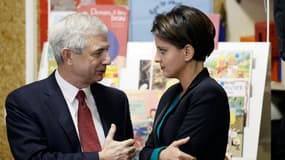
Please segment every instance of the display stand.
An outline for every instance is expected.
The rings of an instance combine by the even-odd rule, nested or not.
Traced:
[[[219,42],[218,45],[218,50],[244,50],[252,52],[253,62],[251,75],[249,105],[249,110],[247,116],[247,123],[244,129],[244,137],[243,144],[242,157],[233,157],[232,160],[269,160],[271,155],[270,154],[271,150],[270,146],[271,142],[270,121],[271,123],[270,115],[271,89],[270,85],[271,81],[270,76],[271,78],[270,59],[270,43],[264,42],[249,42],[251,43],[243,42]],[[138,71],[139,61],[142,59],[153,59],[155,51],[154,44],[153,42],[129,42],[128,45],[127,61],[126,68],[121,72],[120,77],[120,89],[137,89],[137,84],[139,75]]]
[[[271,148],[270,147],[271,142],[270,111],[270,103],[271,99],[270,86],[271,79],[270,78],[270,54],[270,43],[264,42],[240,43],[224,42],[218,44],[218,50],[253,50],[253,64],[251,80],[251,94],[249,108],[248,121],[248,125],[244,129],[244,135],[243,156],[240,158],[231,158],[234,160],[269,160]]]

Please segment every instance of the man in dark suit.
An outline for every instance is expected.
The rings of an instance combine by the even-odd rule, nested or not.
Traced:
[[[108,52],[109,45],[107,37],[107,27],[96,17],[81,13],[75,13],[65,18],[51,28],[49,36],[49,43],[54,53],[58,66],[55,72],[46,79],[29,84],[18,89],[9,94],[6,100],[6,107],[7,115],[6,119],[8,139],[14,158],[24,160],[29,159],[38,160],[42,159],[55,160],[83,160],[109,159],[113,160],[118,159],[132,159],[135,155],[135,151],[132,126],[130,116],[128,102],[125,93],[117,89],[108,87],[98,83],[103,77],[106,67],[111,62]],[[81,107],[85,107],[83,112],[87,111],[88,115],[82,115]],[[80,102],[80,94],[83,98]],[[88,133],[91,129],[93,133]],[[89,138],[95,136],[95,138]]]

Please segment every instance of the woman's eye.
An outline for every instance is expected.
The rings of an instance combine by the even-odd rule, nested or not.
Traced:
[[[166,52],[166,50],[160,49],[159,52],[161,54],[165,54]]]

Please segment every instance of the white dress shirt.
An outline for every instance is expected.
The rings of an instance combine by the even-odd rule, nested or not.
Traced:
[[[66,102],[73,121],[73,123],[76,129],[78,137],[79,137],[78,124],[78,101],[76,98],[77,92],[78,94],[79,89],[74,86],[62,78],[58,72],[58,70],[56,70],[55,74],[55,78],[62,92]],[[94,98],[92,94],[89,85],[89,87],[81,89],[79,90],[83,90],[86,96],[85,95],[86,104],[87,104],[92,115],[93,122],[95,126],[100,143],[101,147],[102,147],[105,141],[105,137],[104,132],[101,121]]]

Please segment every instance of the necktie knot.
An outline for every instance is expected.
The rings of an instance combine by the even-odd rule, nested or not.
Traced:
[[[85,99],[85,95],[84,91],[80,90],[79,90],[76,96],[76,97],[81,105],[82,103],[83,105],[83,103]]]

